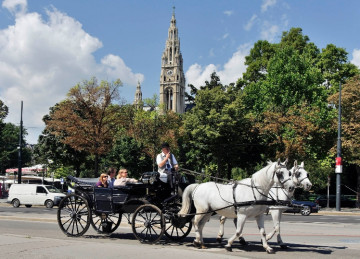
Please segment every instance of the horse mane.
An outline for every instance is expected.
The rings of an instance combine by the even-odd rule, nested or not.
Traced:
[[[263,174],[265,170],[265,175],[270,168],[270,167],[274,165],[274,162],[273,162],[269,160],[267,162],[267,166],[261,169],[255,173],[253,174],[251,178],[252,178],[255,184],[255,185],[259,186],[257,185],[265,186],[269,184],[269,179],[264,177]]]

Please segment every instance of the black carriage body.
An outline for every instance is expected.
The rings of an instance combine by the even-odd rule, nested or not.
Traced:
[[[128,214],[128,223],[132,225],[132,229],[136,238],[142,242],[150,243],[157,242],[163,234],[173,240],[179,240],[187,236],[191,229],[192,225],[189,217],[183,218],[182,219],[176,216],[181,207],[181,197],[182,191],[189,183],[180,179],[176,184],[179,187],[177,195],[171,195],[171,190],[169,185],[160,181],[158,172],[149,172],[142,175],[141,183],[133,184],[129,184],[125,186],[110,188],[95,187],[94,183],[83,182],[71,176],[67,178],[75,183],[75,194],[70,194],[65,197],[59,205],[58,214],[58,223],[62,231],[69,236],[80,236],[84,234],[91,224],[98,233],[112,233],[120,225],[122,214]],[[130,221],[130,214],[133,214],[131,222]]]
[[[163,201],[171,196],[171,191],[168,185],[160,181],[157,172],[147,172],[142,175],[142,183],[128,184],[125,186],[116,186],[113,188],[96,187],[87,183],[78,182],[75,178],[71,178],[72,181],[76,181],[77,185],[75,188],[75,193],[78,193],[86,199],[92,211],[99,213],[132,213],[140,206],[144,204],[152,204],[158,206],[161,210],[163,206]]]

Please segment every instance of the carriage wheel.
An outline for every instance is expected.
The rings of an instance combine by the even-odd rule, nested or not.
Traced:
[[[92,211],[91,214],[91,218],[90,222],[93,228],[99,233],[104,234],[108,234],[113,232],[117,229],[121,222],[122,216],[122,214],[110,213],[109,214]]]
[[[160,240],[164,233],[164,225],[165,227],[164,217],[161,211],[156,205],[146,204],[141,206],[136,209],[133,215],[132,222],[132,229],[135,236],[138,240],[144,243],[154,243]]]
[[[59,205],[57,213],[58,224],[59,224],[61,230],[68,236],[76,237],[81,236],[87,231],[90,225],[90,214],[91,212],[88,203],[85,198],[75,194],[71,194],[63,198]]]
[[[178,241],[186,237],[191,232],[192,226],[192,222],[190,218],[186,217],[180,217],[176,215],[178,211],[180,211],[181,207],[182,206],[178,207],[174,210],[172,215],[170,214],[165,214],[165,235],[170,239],[174,241]]]

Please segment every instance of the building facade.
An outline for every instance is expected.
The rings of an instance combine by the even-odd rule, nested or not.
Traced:
[[[185,78],[183,70],[183,60],[182,55],[180,49],[180,40],[178,34],[178,30],[176,26],[175,11],[173,11],[172,17],[170,22],[170,26],[168,30],[168,37],[165,45],[165,49],[162,55],[161,62],[160,89],[160,108],[167,110],[171,110],[177,113],[184,113],[185,109]]]

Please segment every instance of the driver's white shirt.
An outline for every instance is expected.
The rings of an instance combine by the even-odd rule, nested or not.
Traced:
[[[171,159],[168,159],[164,168],[162,170],[159,166],[158,169],[159,174],[160,172],[160,180],[166,183],[167,183],[167,174],[163,171],[165,171],[165,168],[167,168],[171,169],[172,167],[169,160]],[[161,153],[157,155],[157,159],[156,160],[158,166],[165,158],[167,156],[162,152]],[[172,158],[173,165],[177,165],[178,163],[173,154],[171,154]]]

